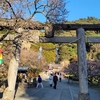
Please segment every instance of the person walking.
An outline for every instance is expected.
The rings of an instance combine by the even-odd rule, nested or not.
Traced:
[[[54,76],[53,75],[53,79],[54,87],[52,88],[56,89],[57,81],[58,81],[58,77],[56,76],[56,72]]]
[[[49,83],[50,87],[52,87],[53,81],[53,74],[50,74],[49,79]]]
[[[60,72],[59,76],[59,80],[61,83],[62,78],[62,74]]]
[[[40,75],[38,75],[38,82],[36,88],[40,87],[39,86],[40,84],[42,89],[43,88],[42,79]]]

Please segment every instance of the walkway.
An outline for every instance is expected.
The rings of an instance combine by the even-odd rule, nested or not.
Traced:
[[[54,88],[49,87],[48,80],[45,80],[43,81],[44,87],[43,89],[39,88],[27,88],[19,87],[17,92],[16,95],[15,100],[78,100],[78,94],[79,90],[78,85],[79,84],[75,83],[69,85],[67,82],[67,80],[63,80],[62,82],[58,82],[57,87],[57,89],[52,89]],[[99,100],[100,98],[100,92],[94,91],[96,90],[89,89],[90,96],[90,100]]]

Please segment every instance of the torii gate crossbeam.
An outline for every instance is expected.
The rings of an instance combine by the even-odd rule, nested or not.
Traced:
[[[71,37],[65,36],[67,37],[61,37],[55,36],[51,38],[48,38],[40,36],[39,38],[39,42],[43,42],[47,43],[51,42],[49,43],[53,42],[51,43],[77,43],[77,37]],[[86,36],[85,39],[86,44],[87,42],[90,43],[100,43],[100,36],[96,37],[94,37]]]
[[[81,27],[85,30],[94,30],[92,31],[96,30],[94,31],[100,30],[100,24],[53,24],[53,29],[56,30],[75,30]]]

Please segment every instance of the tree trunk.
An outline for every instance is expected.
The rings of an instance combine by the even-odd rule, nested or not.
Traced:
[[[90,100],[89,94],[88,91],[88,85],[87,70],[87,66],[86,53],[85,38],[85,32],[83,28],[78,28],[80,29],[77,29],[76,33],[77,31],[77,37],[79,40],[78,41],[78,45],[77,43],[78,47],[77,46],[78,50],[78,60],[79,74],[79,95],[78,100]]]

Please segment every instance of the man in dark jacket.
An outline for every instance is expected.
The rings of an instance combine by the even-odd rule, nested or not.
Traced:
[[[52,88],[56,89],[57,81],[58,81],[58,77],[56,76],[56,72],[55,75],[53,77],[54,87]]]

